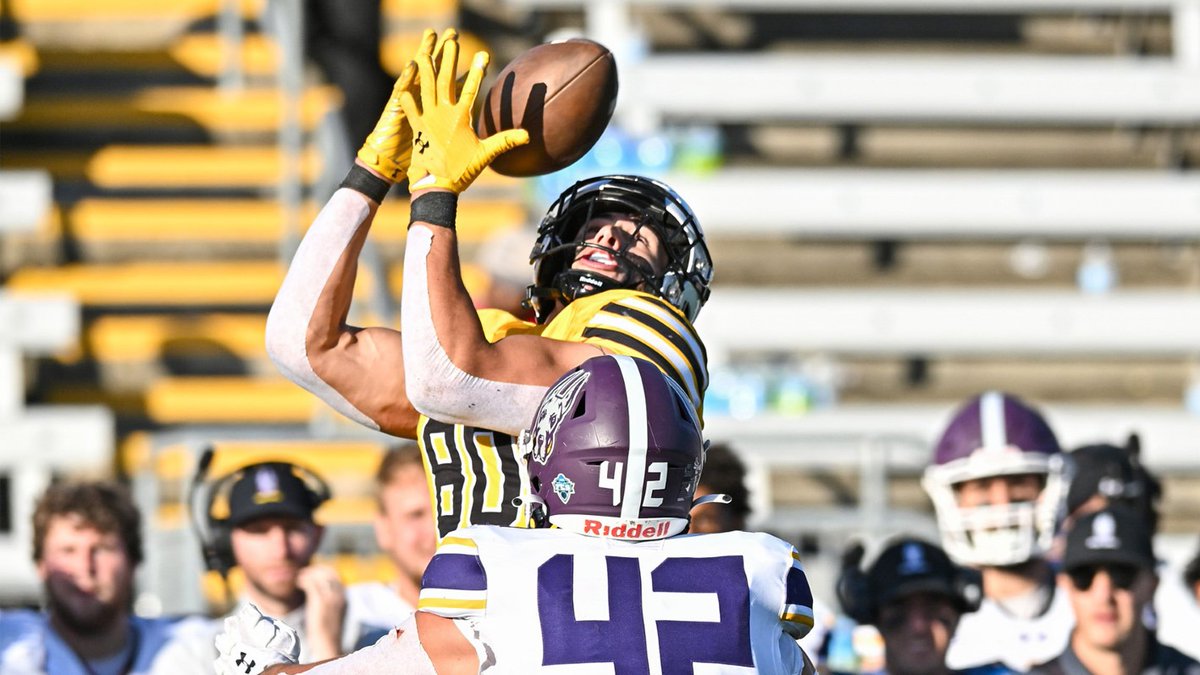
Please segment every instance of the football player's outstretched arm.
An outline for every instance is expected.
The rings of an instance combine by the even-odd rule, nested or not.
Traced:
[[[528,142],[528,133],[519,129],[504,131],[480,141],[471,125],[471,110],[488,64],[488,54],[477,52],[459,95],[455,90],[458,44],[449,39],[441,53],[437,68],[429,55],[417,58],[420,106],[409,89],[401,94],[400,100],[414,132],[413,158],[408,173],[412,198],[411,221],[406,246],[401,316],[407,338],[403,344],[408,396],[417,410],[441,421],[473,425],[514,434],[526,426],[548,386],[569,369],[602,351],[594,346],[527,335],[511,336],[489,343],[462,280],[455,227],[457,196],[501,153]]]
[[[273,666],[264,672],[271,674],[311,673],[318,675],[327,673],[341,675],[375,675],[379,673],[405,673],[411,675],[472,675],[479,672],[480,660],[475,648],[455,625],[452,619],[419,611],[400,627],[390,632],[374,644],[340,658],[314,664]]]
[[[348,417],[364,425],[399,436],[414,437],[418,416],[405,394],[404,367],[400,332],[386,327],[357,328],[346,324],[357,272],[358,258],[381,200],[393,182],[402,178],[408,166],[411,149],[411,131],[398,101],[400,93],[411,86],[417,69],[411,63],[397,81],[392,95],[374,131],[366,139],[346,180],[318,215],[302,241],[268,316],[266,338],[267,352],[282,373]],[[432,30],[425,31],[418,54],[432,54],[437,40]],[[442,37],[441,43],[455,35],[450,29]]]

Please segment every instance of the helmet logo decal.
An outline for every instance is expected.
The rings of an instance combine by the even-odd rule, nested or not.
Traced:
[[[562,473],[560,472],[552,482],[552,488],[557,497],[565,504],[569,502],[570,498],[575,492],[575,484]]]
[[[282,495],[279,484],[278,478],[273,470],[267,467],[260,467],[255,474],[255,493],[253,499],[255,504],[261,504],[278,502],[282,501]]]
[[[923,549],[916,543],[911,542],[905,544],[902,550],[902,555],[903,559],[898,570],[901,575],[914,575],[926,573],[929,571],[928,565],[925,558]]]
[[[1121,546],[1121,542],[1116,536],[1116,524],[1114,519],[1109,513],[1102,513],[1094,519],[1092,526],[1092,534],[1085,540],[1085,544],[1088,549],[1117,549]]]
[[[576,405],[579,394],[590,376],[589,371],[577,370],[563,378],[548,391],[538,411],[531,430],[532,441],[531,460],[545,465],[553,451],[557,432],[563,421]]]

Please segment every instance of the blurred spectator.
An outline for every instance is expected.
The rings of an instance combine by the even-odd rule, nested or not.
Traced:
[[[725,444],[714,444],[708,448],[704,467],[695,494],[696,498],[714,494],[727,494],[732,500],[729,504],[713,503],[699,505],[692,509],[690,532],[700,534],[745,530],[747,517],[751,511],[749,491],[745,484],[746,469],[739,457],[734,453],[731,447]]]
[[[1187,589],[1192,592],[1197,603],[1200,603],[1200,551],[1198,551],[1195,557],[1189,562],[1184,571],[1183,576],[1184,583]]]
[[[923,483],[934,504],[943,547],[955,562],[979,568],[983,576],[984,600],[979,611],[964,617],[948,653],[948,665],[958,669],[998,662],[1021,672],[1060,653],[1066,644],[1074,620],[1064,594],[1056,591],[1053,571],[1046,558],[1054,540],[1067,489],[1063,456],[1055,435],[1041,414],[1014,396],[997,392],[988,392],[970,400],[955,413],[935,447],[933,464],[926,470]]]
[[[532,310],[524,305],[526,289],[532,281],[533,271],[530,260],[530,241],[536,238],[536,234],[523,228],[499,232],[481,244],[475,259],[476,263],[487,275],[487,284],[473,299],[476,309],[495,309],[509,312],[521,320],[534,321]]]
[[[374,522],[375,537],[379,547],[390,558],[398,573],[391,583],[370,582],[351,585],[346,589],[347,609],[347,622],[359,624],[363,636],[358,645],[364,646],[407,619],[417,607],[422,576],[437,547],[437,535],[420,451],[416,443],[406,443],[390,449],[384,456],[376,475],[378,510]]]
[[[0,673],[106,674],[111,673],[210,673],[214,652],[212,623],[203,618],[144,618],[132,615],[134,573],[143,557],[140,513],[123,487],[111,482],[59,483],[49,487],[38,501],[34,515],[34,561],[43,586],[45,612],[13,611],[0,616]]]
[[[1063,527],[1069,530],[1070,520],[1099,510],[1110,504],[1121,503],[1140,515],[1152,534],[1156,532],[1159,518],[1157,507],[1162,491],[1160,482],[1139,463],[1140,445],[1139,437],[1135,434],[1130,436],[1124,448],[1109,444],[1097,444],[1080,447],[1068,454],[1074,465],[1074,474],[1067,495],[1068,520]]]
[[[839,599],[846,614],[860,624],[875,626],[884,640],[884,671],[892,675],[947,675],[951,673],[1005,673],[1011,671],[998,663],[954,671],[946,665],[947,650],[962,616],[977,609],[982,598],[982,578],[978,571],[955,565],[942,549],[930,543],[912,538],[901,538],[888,545],[864,574],[860,566],[865,551],[860,543],[850,548],[843,559],[843,568],[837,585]]]
[[[1040,675],[1087,673],[1095,675],[1124,675],[1134,673],[1169,673],[1183,675],[1200,675],[1200,664],[1172,648],[1159,644],[1153,631],[1142,620],[1145,608],[1151,603],[1158,581],[1150,532],[1136,513],[1121,505],[1112,505],[1080,518],[1069,532],[1059,584],[1068,595],[1077,620],[1067,647],[1059,656],[1030,672]]]
[[[317,488],[303,477],[307,471],[282,461],[249,465],[238,472],[229,491],[229,512],[230,542],[234,563],[241,569],[245,579],[244,595],[239,605],[252,602],[265,615],[281,619],[298,631],[301,642],[300,662],[305,663],[333,658],[352,648],[358,639],[353,626],[344,625],[345,593],[337,573],[332,567],[310,563],[324,535],[324,528],[314,521],[313,512],[328,496],[323,485]]]

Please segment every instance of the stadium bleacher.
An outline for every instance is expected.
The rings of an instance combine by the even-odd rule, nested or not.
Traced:
[[[497,44],[529,46],[560,29],[581,29],[618,53],[622,86],[616,121],[636,134],[696,126],[717,129],[725,147],[719,166],[706,172],[675,168],[662,176],[693,204],[711,238],[718,273],[712,300],[697,323],[717,370],[798,370],[822,358],[837,370],[835,404],[811,399],[803,411],[708,417],[709,435],[732,443],[751,463],[757,523],[796,539],[810,535],[835,547],[854,531],[929,530],[931,511],[915,483],[934,434],[957,399],[985,386],[1003,386],[1046,406],[1065,440],[1076,444],[1142,433],[1150,468],[1168,473],[1167,534],[1192,536],[1199,521],[1196,411],[1184,409],[1185,390],[1200,381],[1196,360],[1200,335],[1200,184],[1192,168],[1200,148],[1200,0],[758,0],[733,4],[708,0],[508,0],[499,4],[386,0],[384,63],[395,74],[422,27],[458,23],[494,30]],[[313,216],[336,160],[324,154],[339,93],[310,78],[287,104],[280,74],[289,54],[257,25],[261,1],[194,0],[170,3],[13,0],[10,9],[25,38],[0,50],[2,279],[9,294],[61,293],[72,299],[37,310],[75,312],[74,332],[23,357],[35,361],[29,390],[15,396],[34,404],[103,404],[115,413],[115,428],[90,448],[134,481],[142,505],[152,505],[160,551],[148,560],[146,591],[162,610],[199,609],[215,597],[212,587],[173,597],[169,575],[200,568],[178,501],[197,445],[212,440],[299,454],[301,439],[330,446],[311,455],[325,458],[356,436],[370,447],[337,471],[363,479],[383,440],[352,427],[274,371],[261,344],[265,313],[282,279],[287,244]],[[460,235],[470,251],[542,210],[525,183],[488,173],[462,201]],[[368,318],[383,313],[372,298],[382,278],[396,295],[408,209],[395,199],[384,206],[371,234],[381,265],[364,265],[355,311]],[[1115,289],[1086,296],[1075,280],[1087,246],[1104,246],[1117,273]],[[353,535],[369,516],[364,482],[346,481],[347,499],[324,513]],[[349,538],[332,537],[328,554],[358,574],[381,574],[371,558],[347,556]],[[280,127],[290,119],[302,144],[290,148]],[[31,406],[7,428],[25,429],[38,414]],[[1024,250],[1041,262],[1023,269],[1013,261]],[[464,51],[491,42],[483,33],[465,39]],[[813,566],[817,584],[830,576],[818,558]],[[4,467],[22,458],[4,446]],[[258,449],[227,453],[247,461]],[[487,282],[473,269],[470,288]]]

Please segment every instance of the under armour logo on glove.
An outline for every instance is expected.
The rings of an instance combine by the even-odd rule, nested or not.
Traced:
[[[421,134],[423,133],[419,132],[414,140],[414,145],[418,150],[418,154],[424,154],[425,150],[429,147],[430,143],[429,141],[422,141]]]
[[[247,603],[238,613],[225,619],[223,631],[213,639],[219,655],[214,664],[217,675],[257,675],[273,665],[297,663],[300,649],[299,638],[294,630],[281,621],[265,616],[252,604]]]

